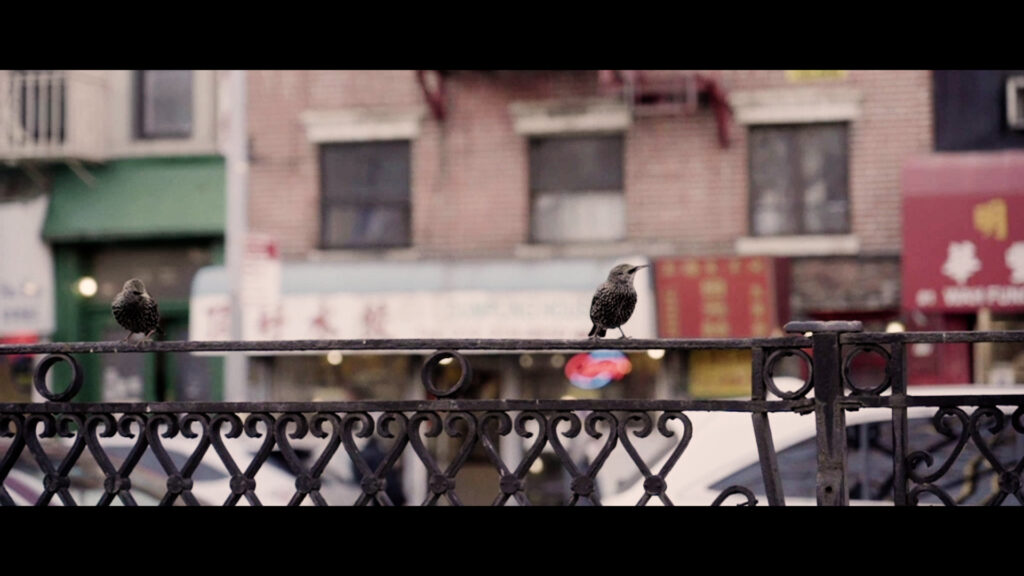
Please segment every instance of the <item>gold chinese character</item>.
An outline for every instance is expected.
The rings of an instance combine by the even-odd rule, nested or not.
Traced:
[[[695,277],[700,274],[700,270],[699,263],[694,260],[687,260],[684,265],[684,272],[686,276],[691,277]]]
[[[703,306],[703,311],[705,316],[728,316],[728,307],[725,301],[715,301],[713,302],[706,302]]]
[[[714,275],[718,274],[718,263],[712,260],[710,260],[705,262],[705,275]]]
[[[732,275],[739,274],[742,269],[742,264],[738,259],[733,259],[729,261],[728,267],[729,271]]]
[[[1005,200],[1001,198],[997,198],[975,206],[973,212],[974,227],[985,237],[993,237],[1001,241],[1006,239],[1008,234],[1008,215],[1007,206]]]
[[[723,298],[727,292],[728,286],[724,279],[718,278],[709,278],[701,281],[699,287],[702,297],[709,298]]]
[[[759,302],[751,303],[750,310],[751,316],[756,317],[760,317],[764,316],[766,312],[766,308],[763,303]]]

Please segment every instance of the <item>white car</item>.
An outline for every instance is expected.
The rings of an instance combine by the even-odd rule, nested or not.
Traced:
[[[692,440],[666,478],[666,495],[674,505],[706,506],[712,504],[727,487],[738,485],[751,490],[757,499],[757,506],[767,504],[750,413],[686,412],[693,425]],[[892,504],[892,409],[870,408],[846,412],[848,452],[847,483],[851,504]],[[769,419],[786,505],[816,505],[817,446],[814,414],[786,413],[769,413]],[[958,504],[980,504],[998,492],[999,476],[971,440],[967,443],[950,468],[936,483]],[[937,431],[932,421],[938,410],[934,407],[910,407],[908,411],[908,454],[920,450],[928,451],[935,461],[929,466],[920,465],[915,469],[926,472],[935,472],[955,449],[961,428],[953,424],[952,437]],[[1017,433],[1006,417],[1002,431],[990,444],[1005,468],[1010,469],[1024,458],[1024,434]],[[941,395],[1024,394],[1024,387],[948,386],[924,387],[914,386],[907,392],[912,396]],[[645,495],[643,475],[638,472],[629,487],[603,484],[602,505],[635,506]],[[669,456],[664,454],[648,467],[657,474]],[[610,458],[605,467],[637,467],[632,462],[614,461]],[[722,505],[747,503],[746,496],[732,495]],[[939,504],[938,497],[923,493],[919,504]],[[679,425],[674,427],[677,432],[663,452],[670,450],[683,428]],[[1002,500],[1003,505],[1021,505],[1012,494]],[[658,496],[652,496],[646,505],[663,505]]]

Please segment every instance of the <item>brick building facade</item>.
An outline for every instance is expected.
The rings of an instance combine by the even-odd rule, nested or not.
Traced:
[[[651,257],[762,254],[793,259],[793,316],[879,310],[896,312],[899,286],[892,284],[900,247],[901,161],[932,148],[931,72],[852,70],[821,78],[796,75],[779,70],[672,71],[644,72],[641,82],[666,85],[693,72],[716,82],[732,106],[727,147],[718,142],[715,116],[704,101],[691,112],[642,103],[625,107],[629,117],[612,130],[622,136],[622,185],[625,237],[607,241],[575,243],[531,242],[530,138],[558,131],[588,133],[586,118],[576,129],[556,126],[559,115],[593,115],[594,101],[623,102],[624,89],[603,83],[597,71],[462,71],[443,74],[443,120],[431,114],[426,93],[413,71],[256,71],[249,74],[251,140],[250,228],[277,237],[285,259],[527,258],[586,257],[631,253]],[[408,247],[392,250],[323,250],[320,236],[322,180],[320,146],[332,138],[314,134],[339,111],[347,113],[338,132],[359,140],[374,138],[365,128],[384,112],[416,124],[402,135],[410,141],[410,188],[411,238]],[[752,233],[750,132],[759,126],[798,126],[820,123],[846,124],[847,208],[848,229],[839,235],[772,234],[767,240]],[[847,296],[801,278],[828,276],[834,268],[839,284],[856,275],[862,296]],[[550,124],[533,133],[524,128],[516,106],[541,104],[540,118]]]

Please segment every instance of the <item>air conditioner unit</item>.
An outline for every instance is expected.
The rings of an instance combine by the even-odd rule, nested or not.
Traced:
[[[1006,110],[1008,126],[1012,129],[1017,130],[1024,130],[1024,76],[1012,76],[1007,78],[1006,83]]]

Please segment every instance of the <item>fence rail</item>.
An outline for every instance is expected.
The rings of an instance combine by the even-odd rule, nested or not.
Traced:
[[[1013,389],[956,395],[917,395],[907,388],[905,360],[908,343],[1024,342],[1022,331],[863,333],[858,322],[797,322],[787,325],[790,337],[741,339],[637,339],[576,340],[450,339],[166,342],[90,342],[0,345],[0,355],[39,355],[33,383],[43,402],[0,404],[0,504],[238,504],[399,504],[412,492],[420,505],[462,504],[467,482],[488,481],[494,505],[543,503],[541,485],[552,478],[564,484],[562,504],[649,503],[673,504],[677,489],[718,445],[705,414],[747,415],[756,457],[751,476],[717,485],[703,504],[740,503],[786,505],[795,482],[786,451],[777,451],[772,418],[793,417],[813,420],[812,449],[802,460],[813,463],[814,501],[819,505],[848,505],[851,492],[867,492],[870,479],[851,470],[850,462],[886,457],[880,497],[897,505],[940,503],[1024,504],[1024,394]],[[333,351],[423,352],[427,357],[420,374],[426,398],[333,402],[74,402],[84,377],[76,355],[138,353],[240,352],[264,353]],[[472,357],[477,353],[525,351],[557,352],[608,349],[625,350],[750,350],[752,379],[749,399],[472,399]],[[853,381],[850,365],[858,355],[877,355],[885,364],[884,379],[874,384]],[[784,359],[801,364],[802,381],[783,388],[774,375]],[[61,362],[71,366],[71,380],[62,387],[47,373]],[[848,414],[884,409],[885,417],[847,425]],[[459,377],[441,382],[434,376],[441,364],[458,363]],[[962,493],[981,482],[992,489],[980,502]],[[470,460],[489,465],[489,475],[469,477]]]

